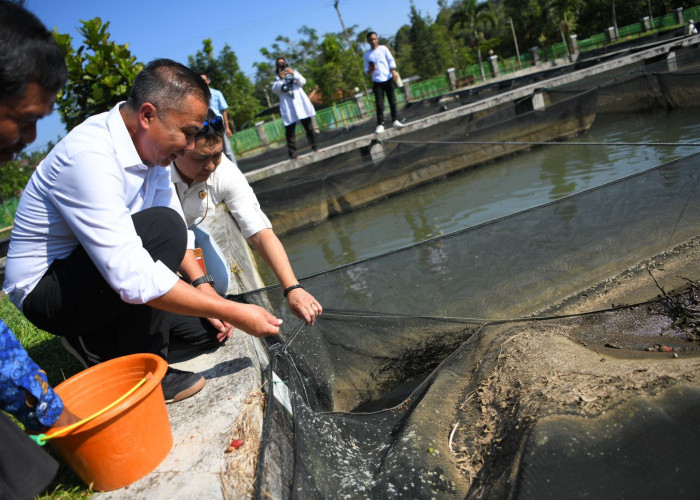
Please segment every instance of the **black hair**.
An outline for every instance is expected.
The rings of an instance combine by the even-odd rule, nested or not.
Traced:
[[[182,100],[189,95],[196,96],[208,105],[211,95],[208,85],[198,74],[181,64],[169,59],[157,59],[148,63],[136,77],[131,88],[126,105],[133,110],[137,110],[146,102],[151,103],[163,113],[178,108]]]
[[[195,140],[202,138],[204,138],[207,143],[217,141],[222,138],[225,130],[225,125],[222,118],[217,115],[212,109],[208,109],[205,120],[208,123],[202,127],[195,135]],[[212,125],[212,120],[220,120],[221,125],[219,128]]]
[[[17,4],[4,0],[0,0],[0,99],[23,95],[29,82],[35,82],[45,89],[56,93],[67,81],[67,70],[64,57],[52,34],[36,16]]]
[[[372,31],[371,31],[367,33],[366,38],[368,42],[369,40],[369,38],[373,35],[378,36],[376,32]]]
[[[280,67],[278,63],[278,62],[280,59],[284,61],[285,65],[286,65],[287,62],[285,58],[281,56],[275,59],[275,71],[277,75],[281,77],[280,71]]]

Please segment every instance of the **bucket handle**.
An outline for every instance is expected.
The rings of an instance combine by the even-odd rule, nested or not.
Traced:
[[[139,387],[152,378],[152,373],[149,373],[138,382],[128,391],[112,403],[88,417],[63,428],[57,430],[48,434],[43,433],[35,435],[28,435],[33,440],[40,446],[44,446],[48,440],[60,436],[69,432],[74,429],[83,425],[103,414],[121,402],[136,391]]]

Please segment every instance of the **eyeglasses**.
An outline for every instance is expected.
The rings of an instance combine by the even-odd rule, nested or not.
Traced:
[[[222,132],[224,129],[224,125],[223,118],[220,116],[216,116],[210,120],[206,120],[203,122],[203,126],[202,128],[209,126],[210,126],[217,132]]]

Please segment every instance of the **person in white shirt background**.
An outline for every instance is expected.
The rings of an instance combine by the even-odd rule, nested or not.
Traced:
[[[27,185],[18,206],[7,258],[4,292],[34,325],[62,338],[62,345],[86,366],[123,355],[141,352],[155,353],[167,360],[171,337],[194,347],[213,347],[231,336],[234,325],[255,337],[278,334],[281,320],[257,305],[238,303],[221,298],[210,285],[201,280],[204,274],[194,255],[179,202],[167,166],[175,159],[194,148],[194,138],[207,114],[210,91],[200,76],[177,62],[162,58],[151,62],[137,75],[127,101],[116,105],[112,110],[87,119],[59,142],[39,165]],[[166,401],[177,401],[197,393],[206,383],[201,375],[169,368],[161,383]]]
[[[238,224],[242,234],[259,253],[276,275],[283,289],[291,311],[311,325],[322,311],[322,305],[299,284],[283,246],[271,227],[271,223],[261,209],[255,194],[237,165],[223,155],[224,128],[221,119],[210,110],[202,128],[196,135],[194,149],[174,161],[171,170],[171,176],[182,205],[188,227],[195,233],[195,246],[202,249],[205,265],[215,284],[215,289],[222,295],[226,293],[230,282],[230,267],[220,248],[207,232],[206,219],[215,213],[217,205],[224,202]]]
[[[305,130],[311,149],[315,152],[317,148],[316,139],[311,118],[316,115],[314,107],[302,87],[306,84],[306,79],[297,71],[290,68],[285,59],[281,57],[276,60],[276,77],[272,86],[272,91],[280,97],[280,112],[285,129],[289,156],[292,160],[297,158],[297,151],[295,139],[296,123],[300,121]]]
[[[376,32],[368,32],[367,39],[371,49],[364,54],[364,65],[365,73],[369,74],[373,82],[373,91],[375,99],[377,125],[375,131],[378,134],[384,131],[384,104],[385,94],[389,102],[392,124],[396,128],[403,127],[403,123],[398,120],[398,118],[394,88],[394,80],[398,78],[398,74],[395,61],[389,49],[383,45],[379,45],[379,40]]]

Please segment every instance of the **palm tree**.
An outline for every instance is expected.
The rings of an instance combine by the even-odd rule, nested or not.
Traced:
[[[568,51],[569,45],[567,35],[569,35],[575,30],[580,10],[583,2],[580,0],[552,0],[548,7],[549,13],[554,22],[558,26],[564,45]]]
[[[479,31],[485,25],[496,26],[496,20],[491,10],[488,2],[477,3],[477,0],[460,0],[454,7],[450,20],[450,30],[457,28],[457,36],[464,39],[467,43],[476,45],[476,49],[482,80],[485,80],[485,75],[480,48],[481,42],[485,39],[483,31]]]

